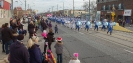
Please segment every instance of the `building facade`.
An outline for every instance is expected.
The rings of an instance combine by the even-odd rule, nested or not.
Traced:
[[[83,10],[74,10],[74,17],[81,17],[82,14],[86,14],[89,13]],[[73,16],[73,10],[64,10],[64,15],[67,16]]]
[[[101,15],[100,13],[100,18],[101,20],[106,18],[107,19],[111,20],[112,17],[111,14],[114,10],[115,13],[115,21],[124,20],[128,23],[132,23],[131,22],[133,19],[133,3],[130,2],[133,2],[133,0],[97,0],[97,11],[100,11]]]
[[[0,0],[0,18],[10,18],[11,16],[11,9],[10,11],[11,7],[10,9],[11,5],[11,0]]]

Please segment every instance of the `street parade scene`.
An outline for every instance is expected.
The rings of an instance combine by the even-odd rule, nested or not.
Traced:
[[[128,7],[128,4],[130,4],[130,1],[114,0],[115,1],[109,0],[111,1],[97,0],[82,0],[84,1],[78,0],[48,0],[50,1],[44,0],[10,0],[1,0],[0,3],[1,8],[0,9],[0,59],[0,63],[133,63],[133,21],[132,23],[133,17],[132,8]]]

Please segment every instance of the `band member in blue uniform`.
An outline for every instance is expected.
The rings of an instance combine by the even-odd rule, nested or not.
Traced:
[[[100,22],[96,20],[95,22],[94,20],[95,26],[94,31],[96,28],[98,32],[98,27],[100,24]]]
[[[101,31],[102,30],[104,29],[105,32],[106,28],[107,24],[108,26],[108,22],[106,22],[106,18],[104,21],[103,19]]]
[[[76,31],[78,28],[78,32],[79,31],[81,23],[82,22],[78,21],[76,23]]]
[[[88,31],[90,27],[89,28],[90,24],[90,21],[87,21],[85,24],[85,30],[87,30]]]
[[[110,31],[110,35],[111,35],[113,30],[113,26],[117,25],[116,24],[116,23],[111,21],[111,22],[108,23],[108,28],[107,35]]]

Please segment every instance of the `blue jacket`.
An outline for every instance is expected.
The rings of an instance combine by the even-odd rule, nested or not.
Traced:
[[[39,45],[35,44],[30,48],[28,49],[30,56],[30,63],[42,63],[42,55],[41,51],[39,47]]]

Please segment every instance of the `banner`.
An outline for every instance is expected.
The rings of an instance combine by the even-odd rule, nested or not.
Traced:
[[[128,9],[130,10],[124,10],[124,12],[123,16],[131,16],[132,12],[132,10]]]

